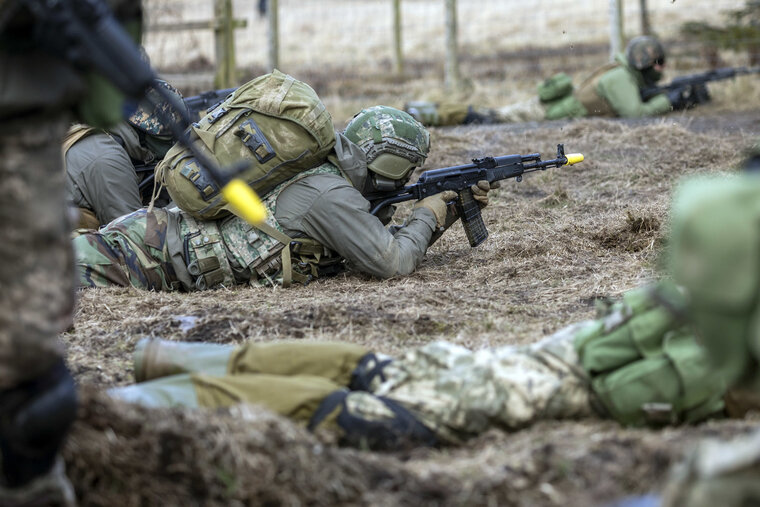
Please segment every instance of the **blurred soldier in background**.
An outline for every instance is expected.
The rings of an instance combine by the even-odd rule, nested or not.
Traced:
[[[618,117],[637,117],[658,115],[685,108],[688,102],[681,90],[658,95],[646,101],[641,100],[641,89],[655,85],[661,78],[665,63],[665,51],[660,42],[649,36],[640,36],[630,41],[624,54],[618,54],[613,62],[598,69],[582,82],[574,93],[571,78],[562,72],[538,85],[538,97],[513,105],[495,109],[482,108],[454,103],[411,102],[405,105],[405,110],[425,125],[440,126],[473,123],[491,123],[551,120],[589,116]]]
[[[668,282],[628,292],[619,302],[600,305],[601,318],[570,326],[535,344],[473,351],[445,342],[430,343],[393,361],[352,344],[290,342],[233,346],[153,341],[141,341],[134,356],[137,385],[112,390],[115,396],[151,406],[175,405],[217,407],[241,402],[259,404],[315,427],[323,423],[337,425],[349,441],[391,447],[407,439],[419,443],[458,442],[493,427],[516,429],[539,420],[596,416],[609,417],[627,425],[658,425],[700,421],[709,417],[742,416],[749,410],[760,408],[760,348],[757,328],[760,294],[760,229],[760,178],[751,174],[730,178],[703,178],[685,184],[674,198],[668,269],[677,285]],[[756,464],[755,459],[745,463],[741,455],[732,463],[740,468]]]
[[[362,193],[396,188],[406,182],[413,170],[424,162],[429,150],[429,135],[426,129],[406,113],[389,107],[377,106],[360,112],[337,138],[336,148],[323,164],[296,175],[262,197],[270,213],[264,227],[255,228],[236,216],[213,220],[199,220],[175,208],[138,211],[114,221],[98,231],[81,235],[74,240],[79,281],[81,287],[128,286],[156,290],[197,290],[245,283],[260,284],[303,282],[342,270],[344,259],[356,270],[382,278],[412,273],[421,261],[428,247],[457,217],[447,204],[454,196],[446,192],[417,201],[410,217],[401,228],[386,229],[392,213],[380,217],[370,214],[370,205]],[[486,181],[472,188],[476,199],[485,207],[490,187]]]
[[[61,142],[72,116],[101,129],[122,119],[123,96],[100,75],[69,64],[63,56],[79,34],[68,30],[72,12],[94,14],[104,7],[99,1],[46,3],[22,0],[0,1],[0,187],[0,222],[3,228],[3,240],[0,244],[0,415],[0,453],[2,464],[0,479],[0,505],[74,505],[74,495],[58,453],[68,429],[76,416],[76,394],[73,380],[62,359],[62,349],[55,336],[71,324],[74,300],[70,229],[63,192],[64,177],[61,168]],[[141,23],[140,2],[113,2],[112,7],[131,35],[138,40]]]
[[[136,167],[154,163],[163,158],[173,142],[169,127],[161,122],[153,104],[158,102],[162,104],[163,113],[176,121],[180,120],[179,114],[153,90],[151,100],[145,99],[140,102],[135,112],[127,119],[106,130],[101,130],[81,124],[73,126],[66,135],[63,145],[67,200],[79,209],[79,222],[76,228],[97,229],[100,224],[104,224],[147,205],[151,197],[153,169],[137,172]],[[164,81],[157,81],[160,85],[180,99],[176,103],[184,105],[181,95],[173,86]]]

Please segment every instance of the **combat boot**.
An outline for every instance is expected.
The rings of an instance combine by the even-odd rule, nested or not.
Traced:
[[[214,344],[179,342],[148,338],[143,338],[137,343],[134,354],[134,372],[136,383],[167,376],[185,373],[203,373],[218,376],[225,375],[230,357],[235,348],[234,346]]]

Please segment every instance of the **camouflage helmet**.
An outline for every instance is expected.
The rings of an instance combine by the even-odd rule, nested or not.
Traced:
[[[158,113],[159,110],[163,112],[165,116],[173,121],[181,124],[181,115],[173,109],[169,103],[161,97],[154,87],[150,87],[148,90],[144,99],[140,101],[134,113],[130,115],[127,121],[135,128],[153,136],[167,136],[171,134],[170,128],[161,117]],[[163,80],[156,80],[157,85],[168,91],[178,99],[178,103],[182,106],[187,114],[186,106],[180,93],[175,87]],[[160,104],[154,107],[153,103]]]
[[[626,56],[627,60],[632,67],[638,70],[643,70],[652,67],[657,63],[663,64],[665,60],[665,52],[661,43],[653,37],[649,36],[639,36],[631,40],[626,48]]]
[[[414,167],[422,165],[428,154],[430,145],[430,136],[425,127],[406,112],[387,106],[376,106],[363,110],[350,121],[344,132],[347,138],[362,148],[367,157],[367,167],[376,174],[394,180],[406,179]]]

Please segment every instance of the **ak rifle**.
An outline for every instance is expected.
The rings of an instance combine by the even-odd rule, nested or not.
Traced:
[[[524,155],[520,154],[474,159],[471,164],[436,169],[423,172],[416,183],[392,190],[373,193],[365,196],[371,203],[371,213],[375,215],[388,206],[405,201],[418,200],[451,189],[459,194],[454,203],[471,246],[474,247],[482,243],[489,235],[482,218],[481,210],[471,191],[471,186],[484,179],[490,183],[513,178],[517,181],[521,181],[524,174],[545,169],[572,165],[582,162],[584,158],[582,154],[564,154],[564,145],[559,144],[557,148],[557,157],[543,162],[539,153]]]
[[[717,81],[735,78],[736,76],[760,73],[760,67],[726,67],[700,73],[678,77],[672,80],[669,84],[661,86],[653,86],[641,89],[641,95],[642,101],[646,101],[659,94],[666,93],[678,90],[690,92],[690,105],[694,105],[707,102],[711,99],[706,86],[707,82]]]
[[[184,98],[184,101],[189,111],[194,118],[199,118],[204,116],[208,110],[215,106],[226,98],[238,88],[229,88],[227,89],[215,90],[207,91],[195,96]]]

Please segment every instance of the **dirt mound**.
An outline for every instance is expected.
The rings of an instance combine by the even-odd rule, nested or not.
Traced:
[[[663,242],[663,238],[660,232],[661,223],[658,217],[649,215],[645,216],[638,216],[628,211],[625,219],[625,223],[615,228],[607,228],[591,237],[603,247],[609,249],[619,249],[628,252],[638,252],[644,250],[652,250],[660,247]]]
[[[376,497],[386,504],[419,505],[434,504],[453,496],[457,481],[448,475],[428,474],[424,479],[408,472],[397,459],[329,446],[289,421],[253,407],[238,407],[216,413],[175,409],[151,410],[116,402],[90,389],[84,389],[78,419],[65,450],[68,473],[74,484],[81,505],[161,505],[168,501],[170,505],[304,505],[368,504]]]

